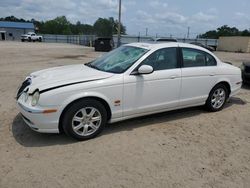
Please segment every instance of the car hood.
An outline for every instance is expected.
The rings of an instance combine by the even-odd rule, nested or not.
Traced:
[[[79,65],[74,65],[64,66],[52,68],[47,69],[35,72],[30,75],[31,81],[32,79],[31,84],[29,88],[29,93],[33,92],[37,89],[41,90],[40,91],[59,86],[72,84],[73,83],[79,83],[83,82],[92,81],[109,78],[110,77],[114,75],[111,73],[103,72],[86,66],[82,64]]]
[[[23,35],[20,36],[22,37],[28,37],[30,35],[25,34]]]

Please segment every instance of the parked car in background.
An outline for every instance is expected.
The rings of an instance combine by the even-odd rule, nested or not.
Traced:
[[[26,79],[18,91],[17,96],[17,103],[24,120],[33,130],[44,133],[56,133],[63,132],[72,137],[79,140],[84,140],[92,138],[98,135],[103,129],[107,122],[111,123],[137,117],[171,110],[196,106],[205,105],[208,110],[214,112],[221,110],[224,106],[229,97],[233,96],[239,92],[242,83],[241,70],[234,66],[224,63],[208,50],[195,45],[173,42],[171,43],[156,43],[152,44],[144,43],[133,43],[122,46],[89,63],[69,66],[65,66],[38,71],[31,74]]]
[[[21,36],[21,41],[23,42],[28,41],[29,42],[33,41],[33,42],[37,41],[42,42],[43,38],[42,36],[36,35],[37,34],[33,32],[29,32],[26,34]]]
[[[244,83],[249,84],[250,84],[250,62],[243,62],[241,66],[242,74],[242,78]]]
[[[178,42],[177,39],[173,38],[152,38],[150,39],[149,40],[149,41],[156,42]]]
[[[199,46],[204,48],[212,52],[215,51],[215,48],[207,45],[201,44],[203,43],[195,42],[191,42],[193,43],[189,43],[191,44]]]
[[[112,38],[107,38],[108,37],[104,38],[99,38],[95,39],[94,44],[95,51],[99,51],[108,52],[112,50],[114,46],[114,43]]]

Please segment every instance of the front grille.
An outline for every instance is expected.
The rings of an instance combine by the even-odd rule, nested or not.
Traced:
[[[25,80],[22,84],[17,93],[16,99],[17,98],[18,99],[26,87],[30,85],[31,83],[31,79],[29,78]]]
[[[246,73],[250,73],[250,66],[245,66],[245,71]]]

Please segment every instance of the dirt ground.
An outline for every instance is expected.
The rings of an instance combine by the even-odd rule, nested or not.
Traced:
[[[44,68],[72,64],[77,64],[87,62],[102,54],[96,53],[92,49],[74,45],[37,43],[0,42],[0,188],[13,187],[54,187],[158,187],[181,188],[185,187],[210,188],[250,188],[250,87],[244,86],[240,93],[236,97],[232,98],[223,111],[215,113],[208,113],[200,107],[181,110],[154,115],[109,125],[99,137],[85,142],[77,142],[63,135],[38,134],[32,131],[24,124],[16,107],[14,98],[19,85],[29,73]],[[221,59],[232,62],[237,65],[244,60],[250,60],[250,54],[243,54],[215,52]]]

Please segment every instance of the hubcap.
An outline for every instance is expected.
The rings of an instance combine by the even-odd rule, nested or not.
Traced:
[[[218,88],[220,89],[215,90],[213,94],[211,99],[211,103],[213,107],[213,108],[218,109],[224,104],[226,97],[226,93],[224,89],[222,88]]]
[[[88,136],[96,132],[100,126],[102,121],[101,114],[96,108],[92,107],[86,107],[81,109],[77,112],[76,112],[72,120],[72,125],[73,131],[77,134],[81,136]]]

